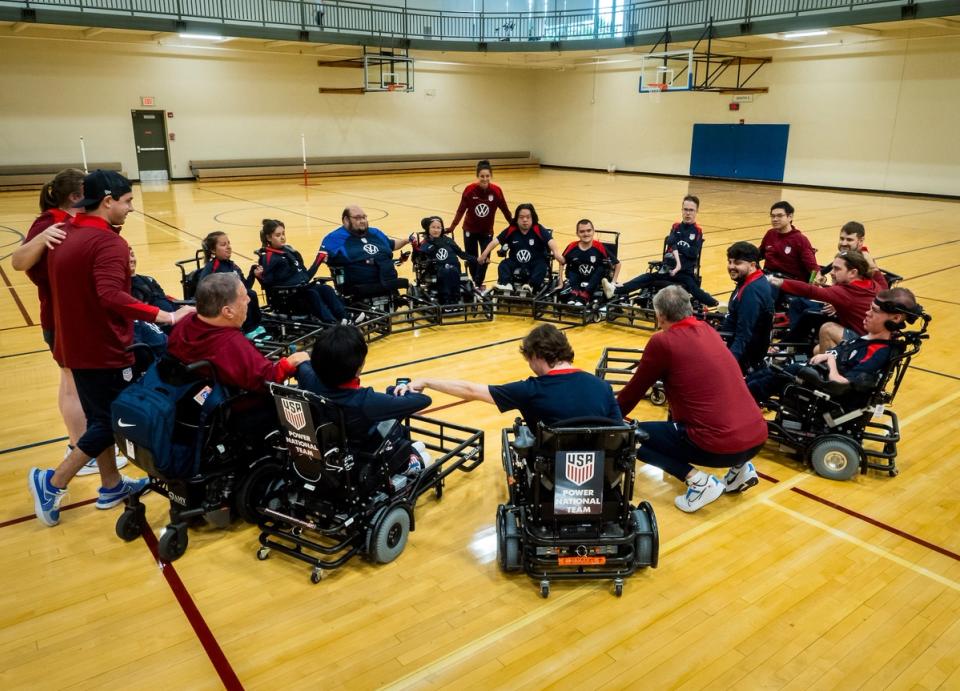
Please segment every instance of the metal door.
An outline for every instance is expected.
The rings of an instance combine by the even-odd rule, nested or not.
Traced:
[[[169,162],[164,114],[163,110],[132,110],[132,117],[140,180],[165,180],[169,178]]]

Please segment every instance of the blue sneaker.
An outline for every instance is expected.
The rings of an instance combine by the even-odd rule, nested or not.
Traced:
[[[32,468],[28,473],[28,484],[35,503],[35,512],[38,519],[47,526],[54,526],[58,524],[60,519],[60,504],[67,493],[67,489],[61,489],[55,492],[51,492],[48,487],[48,482],[54,472],[53,470],[42,470],[38,468]]]
[[[268,335],[264,327],[262,326],[257,326],[256,328],[245,334],[246,338],[252,341],[255,341],[267,337]]]
[[[99,495],[95,505],[97,509],[109,509],[123,502],[128,495],[140,492],[149,482],[148,478],[134,479],[125,476],[121,476],[121,481],[117,487],[108,489],[103,487],[99,488]]]

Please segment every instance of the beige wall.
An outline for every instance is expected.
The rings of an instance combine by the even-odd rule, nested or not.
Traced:
[[[538,75],[536,92],[541,108],[559,117],[545,119],[534,147],[544,163],[605,169],[611,164],[622,170],[679,174],[688,174],[693,123],[735,123],[742,117],[749,123],[786,123],[791,125],[784,181],[805,184],[960,195],[960,137],[956,123],[960,106],[960,39],[919,40],[915,39],[864,43],[830,50],[832,54],[774,52],[774,61],[755,76],[756,84],[770,86],[770,93],[758,95],[737,112],[728,111],[729,96],[710,93],[639,94],[637,66],[610,65],[606,70],[587,67]]]
[[[637,93],[638,65],[628,63],[554,71],[468,68],[418,62],[415,94],[319,95],[316,87],[359,85],[360,70],[317,68],[316,56],[240,50],[242,43],[201,49],[166,45],[37,39],[12,35],[0,39],[0,164],[59,162],[79,159],[79,136],[84,135],[90,160],[120,160],[132,175],[138,174],[129,111],[139,107],[139,96],[155,96],[158,108],[175,113],[167,128],[177,136],[171,150],[174,177],[188,177],[190,159],[299,156],[301,131],[306,134],[309,155],[530,150],[548,164],[687,175],[693,123],[789,123],[791,127],[784,181],[805,184],[960,195],[960,137],[954,124],[960,111],[960,39],[888,40],[817,50],[779,51],[755,79],[771,89],[735,113],[728,110],[729,97],[710,93],[678,93],[656,97]]]
[[[174,178],[189,176],[189,160],[300,156],[300,133],[307,135],[308,156],[528,150],[534,125],[521,107],[506,122],[490,114],[510,93],[524,90],[530,80],[525,72],[418,67],[415,93],[348,95],[318,94],[318,86],[360,86],[363,77],[360,69],[317,68],[316,56],[230,50],[220,48],[198,49],[72,41],[65,42],[0,37],[0,160],[3,164],[52,163],[79,160],[79,137],[84,136],[89,161],[121,161],[132,176],[137,174],[130,110],[140,108],[140,96],[155,96],[157,108],[175,113],[166,126],[177,138],[170,146]]]

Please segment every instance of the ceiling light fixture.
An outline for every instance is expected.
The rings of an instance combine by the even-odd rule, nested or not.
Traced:
[[[806,37],[810,37],[827,35],[830,31],[826,30],[809,30],[807,31],[800,31],[781,34],[782,36],[786,40]]]
[[[224,40],[224,36],[210,34],[188,33],[179,33],[179,38],[212,41],[220,41]]]

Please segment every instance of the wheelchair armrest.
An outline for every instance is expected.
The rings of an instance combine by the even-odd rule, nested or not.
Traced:
[[[641,429],[637,428],[634,432],[636,440],[641,443],[644,443],[649,440],[649,434]]]

